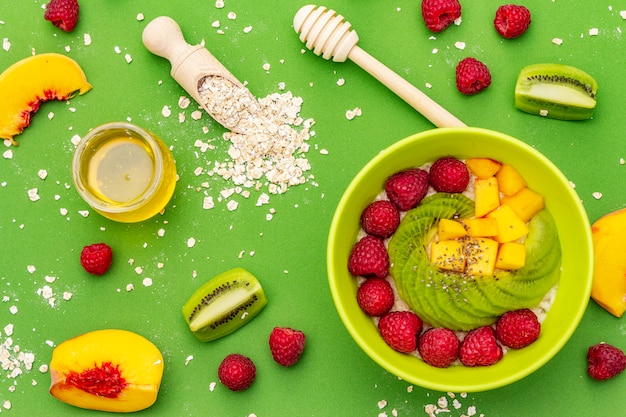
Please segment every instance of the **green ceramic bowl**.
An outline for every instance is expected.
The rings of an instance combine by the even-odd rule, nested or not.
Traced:
[[[532,373],[550,360],[567,343],[580,321],[588,303],[592,281],[592,240],[589,222],[583,207],[568,181],[555,165],[533,148],[514,138],[500,133],[478,128],[439,128],[414,135],[398,142],[379,154],[360,171],[350,184],[341,199],[331,224],[327,252],[327,264],[330,289],[338,312],[346,328],[357,343],[372,359],[389,372],[409,382],[426,388],[447,392],[476,392],[498,388],[514,382]],[[516,351],[510,350],[501,361],[492,366],[471,368],[458,365],[443,369],[431,367],[414,356],[398,353],[386,345],[370,318],[361,311],[356,300],[356,279],[349,274],[347,267],[348,256],[358,236],[360,213],[383,189],[384,181],[396,171],[421,165],[446,155],[453,155],[460,158],[487,157],[511,164],[518,169],[531,188],[543,195],[546,203],[556,220],[562,248],[562,272],[555,301],[543,324],[540,338],[530,346]]]

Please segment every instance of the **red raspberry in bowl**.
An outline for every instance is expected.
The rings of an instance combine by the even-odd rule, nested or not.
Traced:
[[[371,235],[366,235],[355,244],[349,256],[348,263],[348,269],[351,274],[356,276],[385,278],[388,274],[389,268],[389,257],[385,246],[382,240]]]
[[[496,323],[496,337],[501,344],[510,348],[517,349],[525,347],[536,341],[540,334],[541,326],[535,313],[529,309],[519,309],[521,310],[510,311],[502,315]]]
[[[606,343],[600,343],[589,347],[587,355],[588,373],[594,380],[606,380],[614,377],[622,372],[626,369],[626,357],[623,351],[616,347]]]
[[[395,205],[388,200],[376,200],[365,208],[361,216],[361,225],[364,231],[367,233],[383,239],[390,237],[396,230],[400,222],[400,215]]]
[[[400,211],[406,211],[417,206],[424,197],[428,191],[429,176],[427,171],[417,168],[412,168],[395,173],[390,176],[385,182],[384,188],[388,198]]]
[[[436,190],[440,192],[451,193],[461,193],[467,188],[470,178],[469,171],[465,163],[453,157],[442,157],[435,161],[431,167],[429,173],[429,177],[430,185]]]
[[[437,328],[432,328],[423,333],[419,340],[418,350],[423,361],[432,366],[440,368],[447,368],[458,358],[460,343],[458,338],[452,330],[446,328],[441,327]]]
[[[77,24],[79,12],[78,0],[51,0],[46,6],[44,14],[44,19],[51,22],[55,26],[66,32],[72,31]]]
[[[493,328],[489,326],[483,326],[469,332],[462,341],[459,353],[459,357],[463,365],[472,367],[477,366],[489,366],[498,362],[503,356],[502,348],[498,345]]]
[[[359,287],[357,291],[357,302],[363,311],[370,316],[379,317],[389,312],[393,306],[394,302],[394,295],[393,290],[388,281],[383,278],[367,278]]]
[[[507,4],[499,7],[496,12],[494,20],[494,25],[499,34],[505,38],[510,39],[518,37],[525,33],[531,22],[531,15],[529,10],[525,6],[511,4]]]
[[[456,71],[456,83],[458,91],[466,95],[474,95],[487,88],[491,83],[491,75],[489,69],[483,62],[471,57],[466,57],[457,64]]]
[[[289,367],[295,365],[299,360],[305,348],[306,336],[302,331],[293,329],[288,327],[275,327],[270,334],[269,341],[270,350],[273,358],[276,362],[282,366]]]
[[[80,257],[80,263],[87,272],[94,275],[101,275],[108,271],[112,262],[112,250],[106,243],[96,243],[84,247],[81,252]]]
[[[421,6],[423,19],[428,29],[436,33],[441,32],[461,16],[461,6],[458,0],[423,0]]]
[[[222,361],[218,368],[218,380],[229,389],[233,391],[240,391],[249,388],[256,376],[256,368],[252,360],[249,358],[240,354],[229,354]]]
[[[385,315],[379,320],[378,327],[382,337],[391,348],[402,353],[409,353],[413,351],[417,348],[417,339],[422,329],[423,323],[421,319],[414,313],[410,311],[394,311]]]

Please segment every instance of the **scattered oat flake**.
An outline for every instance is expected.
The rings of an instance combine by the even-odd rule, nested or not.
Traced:
[[[592,196],[596,199],[598,200],[602,198],[603,194],[600,192],[596,192],[592,193]]]
[[[263,64],[263,68],[265,71],[269,71],[271,67],[271,64],[267,63],[265,63]]]
[[[196,243],[196,239],[192,237],[190,237],[187,241],[187,246],[190,248],[194,247]]]
[[[143,273],[143,268],[139,266],[134,269],[137,274],[139,275]]]
[[[9,51],[11,47],[11,43],[8,38],[3,38],[2,46],[4,50],[8,52]]]
[[[36,271],[36,267],[33,265],[28,265],[27,267],[27,271],[31,274],[32,274]]]
[[[87,210],[81,210],[77,212],[83,217],[86,218],[89,216],[90,212]]]
[[[130,64],[132,62],[132,58],[130,54],[125,54],[125,61]]]
[[[3,154],[3,158],[8,159],[12,159],[13,157],[13,151],[9,149],[10,150],[6,150]]]
[[[559,38],[553,38],[552,41],[552,43],[559,46],[562,45],[563,41],[563,39]]]
[[[213,197],[210,196],[206,196],[203,201],[203,209],[207,210],[210,209],[214,208],[215,204],[213,200]]]
[[[3,328],[5,336],[12,336],[13,334],[14,329],[14,325],[12,324],[8,324]]]
[[[251,32],[253,28],[252,26],[246,26],[245,28],[244,26],[243,32],[246,33],[246,34]]]
[[[182,97],[179,97],[178,104],[181,109],[185,109],[188,108],[191,103],[191,101],[188,97],[184,96],[180,96]]]
[[[625,20],[626,20],[626,10],[621,10],[620,13],[621,18]]]
[[[352,110],[347,110],[345,115],[348,120],[352,120],[357,117],[362,115],[362,111],[360,107],[357,107]]]
[[[54,112],[49,112],[47,117],[48,117],[49,120],[52,120],[53,119],[55,115]]]
[[[118,54],[121,54],[121,50],[119,46],[115,46],[114,48],[114,52]]]
[[[128,293],[129,292],[134,290],[134,285],[131,283],[130,283],[126,285],[125,289]]]
[[[153,282],[153,280],[151,278],[147,277],[143,279],[142,283],[145,287],[149,287],[152,286]]]
[[[43,169],[40,169],[37,174],[40,179],[45,180],[47,178],[48,174],[47,170]]]
[[[90,34],[86,33],[83,36],[83,42],[85,46],[87,46],[91,45],[92,41]]]
[[[237,209],[239,204],[238,202],[234,200],[230,200],[227,204],[227,207],[229,211],[233,211]]]
[[[18,307],[14,305],[13,305],[9,307],[9,312],[14,315],[18,313]]]
[[[457,41],[459,42],[455,42],[455,47],[460,50],[464,50],[466,46],[466,44],[465,42]]]
[[[237,17],[235,12],[229,12],[227,16],[227,18],[231,20],[235,20],[236,18]]]
[[[382,400],[378,401],[378,408],[381,409],[385,408],[387,405],[387,401],[385,400]]]
[[[73,297],[73,293],[66,291],[64,291],[62,297],[64,301],[69,301]]]
[[[194,358],[194,356],[192,355],[190,355],[186,357],[185,361],[185,365],[188,365]]]
[[[162,111],[161,112],[164,117],[170,117],[172,112],[170,106],[165,105],[162,109]]]
[[[213,392],[217,384],[216,382],[211,382],[209,385],[209,389],[212,393]]]
[[[143,13],[138,13],[136,17],[136,20],[139,21],[143,21],[144,19],[145,18]]]
[[[599,29],[597,28],[592,28],[590,29],[589,30],[589,36],[597,36],[599,33]]]
[[[337,80],[337,84],[338,86],[342,86],[345,85],[345,79],[343,78],[341,78]]]

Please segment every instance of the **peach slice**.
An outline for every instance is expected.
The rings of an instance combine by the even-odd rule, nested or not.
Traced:
[[[33,114],[37,112],[42,103],[51,100],[68,100],[77,94],[81,95],[89,91],[93,87],[87,81],[85,74],[79,65],[72,59],[63,55],[54,53],[45,53],[36,55],[20,60],[5,70],[0,76],[0,139],[10,139],[14,145],[18,145],[13,136],[19,135],[29,125]]]
[[[59,400],[81,408],[113,412],[134,412],[150,407],[156,400],[162,377],[164,365],[163,357],[157,347],[148,340],[138,334],[124,330],[110,329],[89,332],[63,342],[54,349],[50,366],[51,380],[50,393]]]
[[[621,317],[626,310],[626,259],[624,255],[626,251],[626,209],[620,209],[598,219],[592,226],[592,236],[594,247],[594,275],[591,294],[592,299],[610,313],[617,317]]]

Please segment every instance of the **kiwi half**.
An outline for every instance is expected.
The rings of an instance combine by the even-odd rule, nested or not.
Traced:
[[[584,120],[592,117],[596,104],[596,96],[598,85],[594,78],[587,73],[575,67],[561,64],[535,64],[523,68],[520,72],[515,86],[515,106],[525,112],[551,118],[563,120]]]
[[[260,283],[254,275],[242,268],[234,268],[213,278],[196,290],[182,308],[182,313],[192,332],[200,341],[212,341],[233,332],[247,323],[259,313],[268,302]]]

